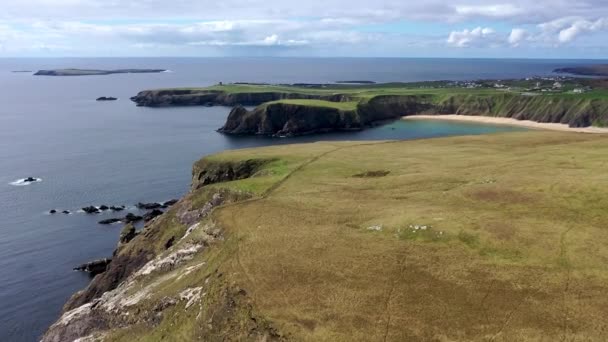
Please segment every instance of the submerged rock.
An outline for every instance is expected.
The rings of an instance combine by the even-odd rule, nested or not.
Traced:
[[[68,215],[72,213],[68,210],[64,210],[62,213]]]
[[[24,179],[23,182],[34,182],[38,181],[38,179],[33,177],[28,177]]]
[[[101,273],[105,272],[109,264],[111,263],[112,259],[110,258],[106,258],[102,259],[96,260],[78,266],[74,268],[74,270],[87,272],[88,273],[94,276]]]
[[[120,222],[122,222],[122,219],[118,218],[109,218],[111,219],[106,219],[98,222],[99,224],[106,225],[112,224]]]

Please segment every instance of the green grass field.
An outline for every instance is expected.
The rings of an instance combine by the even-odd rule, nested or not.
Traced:
[[[269,322],[286,340],[303,341],[599,341],[608,340],[608,247],[608,158],[608,136],[532,131],[527,132],[392,142],[333,142],[280,146],[226,152],[206,158],[209,163],[255,159],[270,160],[250,178],[205,186],[187,197],[200,206],[210,194],[226,188],[235,193],[249,193],[250,199],[222,206],[202,223],[212,223],[223,230],[225,237],[182,267],[146,280],[137,290],[156,280],[159,284],[138,307],[129,311],[134,316],[153,309],[162,298],[174,298],[184,289],[200,286],[206,291],[201,304],[186,308],[183,303],[169,310],[156,327],[142,323],[110,332],[108,340],[136,341],[169,340],[255,340],[249,328],[253,314],[256,322]],[[228,312],[218,302],[223,289],[236,287],[245,294],[234,301]]]
[[[275,101],[266,103],[266,105],[270,105],[274,103],[279,103],[297,105],[311,107],[326,107],[333,108],[341,110],[356,110],[358,102],[354,101],[344,102],[335,102],[319,100],[292,99],[284,99],[286,100]]]
[[[259,85],[233,84],[219,85],[203,88],[187,88],[203,91],[222,91],[228,93],[280,92],[324,95],[339,94],[347,94],[364,99],[380,95],[411,95],[425,94],[441,96],[459,94],[484,95],[492,95],[508,93],[515,94],[527,93],[527,88],[531,88],[536,81],[512,80],[503,82],[508,86],[512,86],[511,90],[493,88],[489,87],[469,89],[457,86],[450,86],[450,82],[443,81],[437,82],[395,83],[356,85],[332,84],[320,86],[309,87],[282,85]],[[575,94],[571,92],[572,89],[586,85],[585,80],[564,81],[564,91],[555,93],[538,93],[538,96],[563,97],[578,97],[590,99],[608,99],[608,90],[601,87],[583,94]],[[487,82],[488,87],[494,82]]]

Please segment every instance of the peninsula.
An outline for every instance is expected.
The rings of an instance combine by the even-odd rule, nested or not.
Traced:
[[[328,142],[231,151],[205,157],[193,166],[191,191],[164,214],[151,220],[140,232],[126,224],[113,257],[85,289],[75,294],[64,307],[64,312],[41,339],[45,342],[82,341],[481,341],[575,340],[598,341],[606,339],[608,308],[607,232],[608,180],[605,173],[608,136],[544,131],[526,132],[391,142]]]
[[[40,70],[33,75],[38,76],[90,76],[107,75],[116,74],[139,73],[158,73],[165,72],[165,69],[126,69],[108,70],[86,69],[57,69],[53,70]]]
[[[608,77],[608,64],[599,64],[597,65],[581,66],[575,67],[571,67],[555,69],[554,72],[559,73],[563,73],[575,75],[586,76],[593,76]]]
[[[254,135],[287,136],[338,131],[360,130],[379,122],[415,115],[441,115],[450,114],[510,118],[518,120],[528,120],[540,123],[560,123],[571,127],[608,126],[608,87],[603,80],[595,80],[557,77],[553,78],[546,77],[521,80],[456,82],[445,81],[437,82],[376,84],[338,84],[306,85],[228,84],[202,88],[186,88],[153,90],[143,91],[131,98],[139,106],[164,107],[170,106],[215,105],[234,106],[224,126],[218,129],[223,133],[237,135]],[[242,106],[258,106],[251,111]]]

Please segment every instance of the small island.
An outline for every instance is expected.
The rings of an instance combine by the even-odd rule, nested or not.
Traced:
[[[159,73],[167,71],[166,69],[125,69],[109,70],[87,69],[73,69],[40,70],[33,75],[38,76],[94,76],[105,75],[118,74],[141,73]]]

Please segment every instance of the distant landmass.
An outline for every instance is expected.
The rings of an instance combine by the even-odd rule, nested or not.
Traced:
[[[367,80],[348,80],[344,81],[336,81],[337,84],[376,84],[376,82]]]
[[[126,69],[108,70],[86,69],[58,69],[54,70],[40,70],[33,75],[38,76],[80,76],[103,75],[117,74],[134,73],[158,73],[165,72],[165,69]]]
[[[575,75],[588,76],[608,76],[608,64],[604,64],[600,65],[591,65],[587,66],[571,67],[555,69],[554,72],[559,73],[566,73]]]

